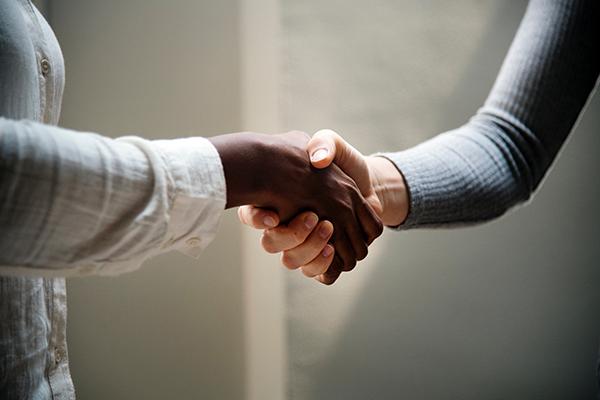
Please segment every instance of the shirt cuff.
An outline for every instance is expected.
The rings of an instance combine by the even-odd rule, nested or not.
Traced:
[[[169,198],[171,205],[166,240],[162,248],[175,249],[195,258],[199,256],[201,252],[215,237],[221,217],[226,205],[226,183],[222,164],[218,152],[211,142],[204,138],[195,137],[171,140],[158,140],[152,142],[166,164],[170,179]]]

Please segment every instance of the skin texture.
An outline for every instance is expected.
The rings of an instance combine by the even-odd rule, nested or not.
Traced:
[[[289,226],[303,225],[306,230],[312,232],[316,225],[323,228],[323,224],[317,224],[318,218],[329,221],[326,225],[329,230],[326,235],[335,249],[333,263],[347,269],[354,268],[356,261],[365,258],[368,251],[367,246],[382,233],[383,226],[378,216],[362,195],[355,182],[336,165],[320,170],[312,166],[306,150],[310,138],[307,134],[297,131],[279,135],[268,135],[253,133],[240,133],[217,136],[210,139],[221,157],[227,186],[227,208],[248,204],[275,212],[279,221],[286,223],[301,212],[312,211],[315,215],[307,221],[306,216]],[[291,252],[284,255],[282,262],[289,268],[295,268],[299,262],[306,261],[296,253]],[[314,242],[322,236],[317,233],[309,239]]]
[[[401,174],[392,162],[382,157],[365,157],[332,130],[321,130],[314,135],[307,146],[312,165],[318,168],[328,168],[333,162],[354,179],[367,200],[378,213],[386,226],[399,226],[407,217],[409,209],[409,197],[405,182]],[[242,222],[258,229],[265,229],[262,240],[263,248],[269,252],[282,252],[282,263],[286,264],[291,258],[297,263],[303,263],[301,267],[306,276],[314,276],[323,284],[333,284],[342,272],[352,269],[347,267],[337,257],[328,264],[329,249],[326,238],[315,235],[321,224],[328,221],[321,221],[316,227],[309,229],[299,221],[307,216],[301,213],[288,224],[282,224],[274,228],[280,221],[278,215],[272,211],[249,206],[240,207],[238,214]]]

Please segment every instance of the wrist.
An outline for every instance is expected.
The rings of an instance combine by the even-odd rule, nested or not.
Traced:
[[[261,170],[265,147],[264,145],[266,141],[262,134],[247,132],[214,136],[208,138],[217,150],[222,163],[226,186],[226,204],[225,208],[230,208],[240,206],[246,204],[255,204],[260,196],[261,190],[260,186],[263,181],[264,174]]]
[[[372,186],[382,206],[383,211],[381,217],[383,223],[387,226],[397,226],[402,224],[407,218],[409,209],[409,199],[407,187],[404,178],[394,163],[384,157],[378,156],[369,156],[365,159],[369,167]]]

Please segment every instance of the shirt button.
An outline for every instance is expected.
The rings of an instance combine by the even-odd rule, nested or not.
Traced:
[[[64,356],[64,355],[61,349],[57,347],[55,347],[55,364],[58,365],[63,360]]]
[[[49,74],[50,70],[50,62],[48,61],[49,60],[45,58],[41,60],[41,71],[43,75],[43,76],[47,76]]]
[[[201,242],[201,239],[197,237],[193,237],[186,240],[186,245],[190,247],[196,247],[200,246]]]

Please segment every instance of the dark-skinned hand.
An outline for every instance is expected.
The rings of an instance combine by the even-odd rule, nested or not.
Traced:
[[[243,205],[250,205],[275,211],[282,222],[286,222],[296,215],[304,211],[312,211],[322,220],[332,221],[333,227],[333,235],[329,242],[336,248],[333,262],[327,273],[351,269],[356,265],[356,261],[366,257],[368,245],[381,234],[383,226],[376,213],[362,195],[355,182],[338,167],[334,165],[325,169],[317,169],[312,166],[307,151],[307,145],[310,138],[306,133],[295,131],[278,135],[269,135],[254,133],[237,133],[209,138],[218,151],[223,165],[227,189],[227,208]],[[291,268],[298,267],[292,259],[285,265]]]

